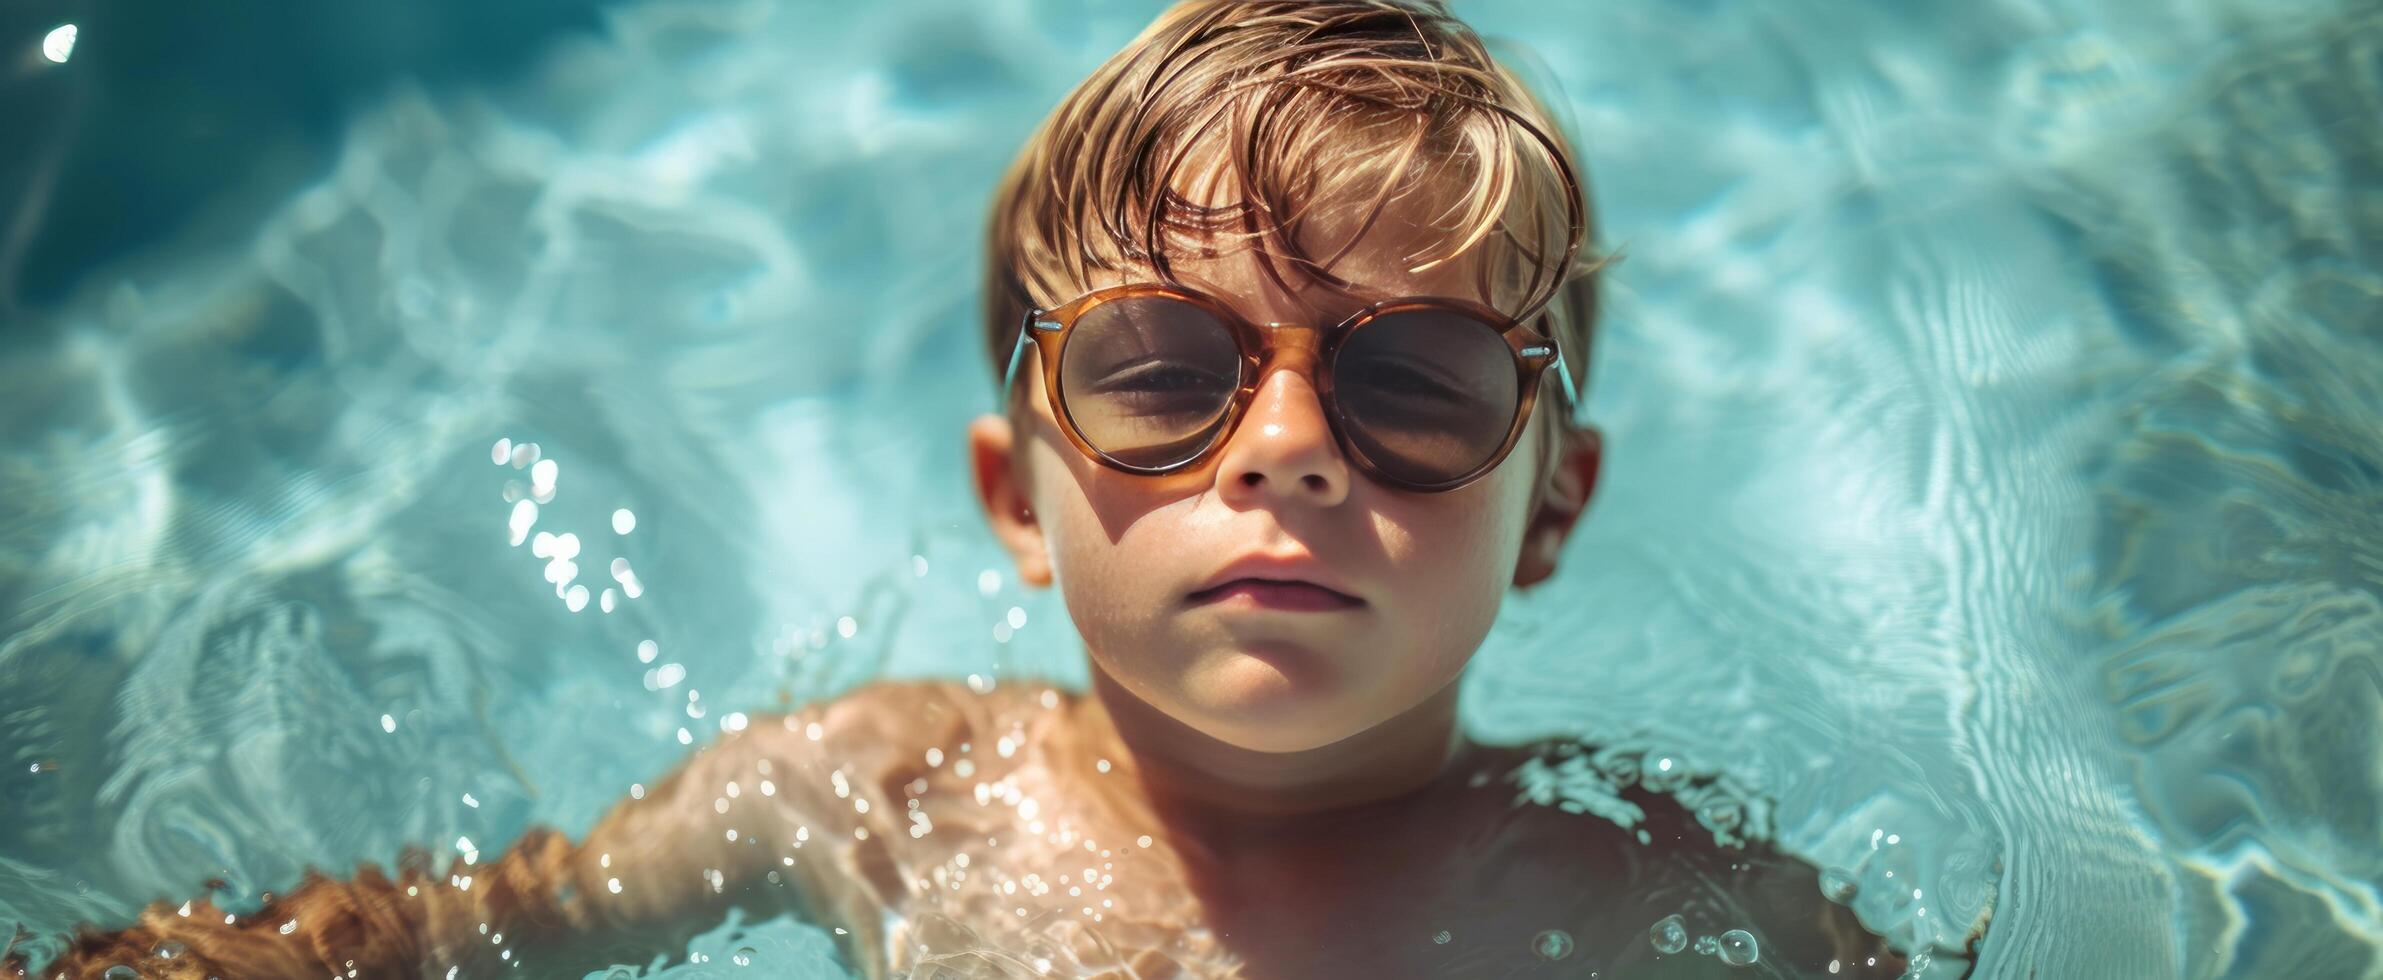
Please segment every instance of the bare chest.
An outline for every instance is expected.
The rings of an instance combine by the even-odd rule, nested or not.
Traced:
[[[1493,969],[1502,975],[1568,963],[1594,930],[1582,926],[1607,876],[1577,848],[1549,839],[1530,813],[1515,816],[1502,800],[1422,810],[1279,839],[1257,837],[1217,843],[1187,857],[1151,828],[1123,824],[1102,807],[1059,802],[1019,808],[999,786],[980,807],[971,796],[926,807],[943,848],[922,848],[908,894],[888,935],[889,959],[915,976],[1098,975],[1282,977],[1424,977]]]

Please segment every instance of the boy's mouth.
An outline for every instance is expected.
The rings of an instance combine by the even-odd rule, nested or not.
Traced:
[[[1188,598],[1195,605],[1215,604],[1287,611],[1329,611],[1355,608],[1363,605],[1362,600],[1313,583],[1243,577],[1193,593]]]
[[[1328,568],[1310,554],[1253,552],[1234,559],[1206,579],[1204,585],[1186,598],[1193,605],[1218,603],[1249,608],[1295,611],[1329,611],[1365,606],[1364,600],[1327,582],[1337,581]]]

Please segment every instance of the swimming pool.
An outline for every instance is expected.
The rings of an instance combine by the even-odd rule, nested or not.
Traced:
[[[2372,976],[2383,972],[2383,779],[2372,763],[2383,690],[2383,448],[2383,14],[2367,4],[2205,2],[2153,10],[2131,3],[1458,5],[1485,33],[1524,39],[1569,98],[1608,244],[1625,250],[1590,386],[1611,447],[1602,490],[1555,583],[1514,600],[1467,683],[1465,710],[1484,736],[1650,737],[1768,790],[1787,843],[1860,881],[1856,909],[1900,940],[1957,946],[1962,924],[1993,908],[1978,976]],[[496,849],[534,823],[581,833],[608,804],[738,718],[883,673],[1083,680],[1057,597],[1018,589],[966,496],[961,427],[990,397],[972,316],[983,199],[999,167],[1060,92],[1150,19],[1152,4],[1017,2],[884,5],[652,4],[608,8],[599,35],[557,39],[520,79],[466,91],[401,87],[353,119],[332,172],[85,277],[77,292],[9,331],[0,373],[0,917],[45,935],[219,878],[227,906],[322,868],[388,861],[404,844]],[[713,931],[670,977],[833,971],[827,932],[785,920]]]

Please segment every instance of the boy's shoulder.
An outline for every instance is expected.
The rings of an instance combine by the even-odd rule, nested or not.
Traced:
[[[889,712],[918,711],[934,715],[976,711],[994,712],[1027,707],[1053,708],[1072,695],[1053,684],[1033,681],[988,682],[976,674],[965,680],[937,677],[889,677],[870,680],[838,695],[814,701],[795,713],[816,712],[841,719],[884,715]]]
[[[979,677],[964,680],[936,678],[881,678],[795,708],[778,719],[784,735],[815,742],[839,756],[858,750],[874,754],[895,750],[916,754],[933,747],[951,753],[975,739],[1017,726],[1033,712],[1055,707],[1068,695],[1051,684],[1031,682],[986,683]]]
[[[1557,736],[1518,745],[1487,747],[1481,752],[1486,761],[1472,778],[1478,781],[1491,774],[1514,789],[1516,805],[1537,805],[1572,814],[1597,816],[1615,824],[1645,844],[1660,840],[1670,844],[1698,843],[1729,850],[1771,843],[1773,836],[1772,799],[1733,771],[1696,762],[1686,754],[1665,749],[1648,740],[1622,740],[1598,743]]]
[[[1658,934],[1670,926],[1688,953],[1718,953],[1720,937],[1737,928],[1759,937],[1763,957],[1789,973],[1893,976],[1911,965],[1845,905],[1854,898],[1852,878],[1844,871],[1826,871],[1778,841],[1773,798],[1752,781],[1726,768],[1708,765],[1651,739],[1625,739],[1600,743],[1559,736],[1528,743],[1481,747],[1468,779],[1478,790],[1502,789],[1500,803],[1535,816],[1536,831],[1524,835],[1604,869],[1610,889],[1598,899],[1610,909],[1637,907],[1647,950],[1676,954]],[[1992,914],[1989,906],[1972,924],[1963,951],[1930,950],[1939,976],[1965,976]]]

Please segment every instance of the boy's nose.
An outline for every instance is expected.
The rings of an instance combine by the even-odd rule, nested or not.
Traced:
[[[1330,507],[1347,498],[1352,472],[1333,437],[1314,386],[1300,370],[1274,369],[1264,379],[1220,457],[1217,489],[1229,504],[1254,504],[1268,499]]]

